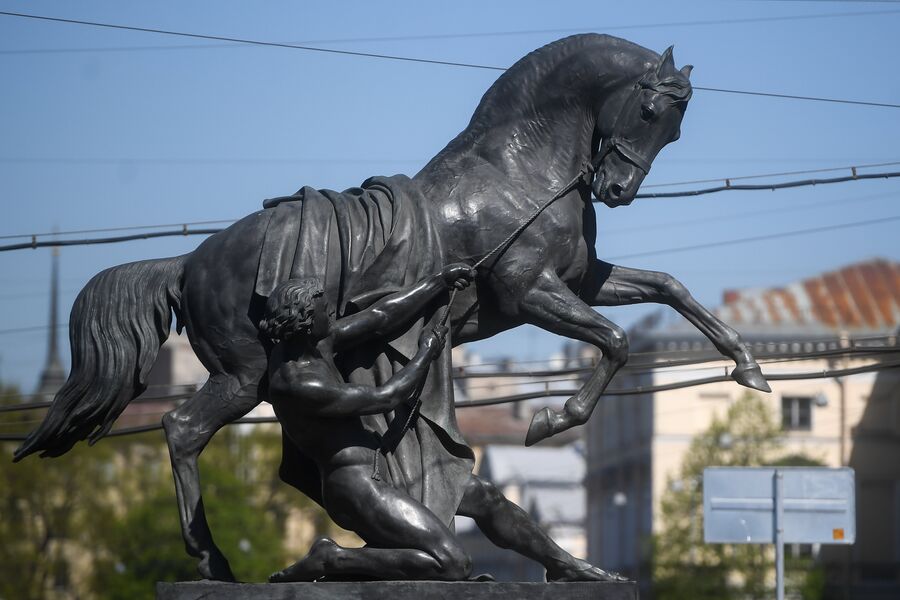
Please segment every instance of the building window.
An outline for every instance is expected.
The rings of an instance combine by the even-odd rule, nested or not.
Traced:
[[[811,413],[812,397],[790,396],[784,396],[782,399],[782,429],[789,431],[807,431],[811,430]]]

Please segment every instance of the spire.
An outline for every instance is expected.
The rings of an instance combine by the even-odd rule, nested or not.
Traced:
[[[58,332],[59,328],[58,315],[58,307],[59,255],[59,247],[53,247],[52,252],[51,282],[50,315],[47,358],[41,374],[37,394],[52,396],[61,388],[66,379],[66,373],[61,361],[58,344]]]

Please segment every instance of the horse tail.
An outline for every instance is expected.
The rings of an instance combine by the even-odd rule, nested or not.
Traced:
[[[94,276],[79,294],[73,306],[69,323],[72,366],[68,379],[56,395],[43,421],[14,453],[15,462],[37,451],[43,456],[59,456],[70,450],[76,442],[87,438],[91,446],[108,433],[113,423],[129,403],[146,389],[146,377],[155,361],[160,347],[169,335],[173,308],[177,316],[180,310],[182,280],[186,256],[165,259],[141,261],[109,268]]]

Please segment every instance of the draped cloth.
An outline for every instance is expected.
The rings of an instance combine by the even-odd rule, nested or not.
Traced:
[[[337,318],[365,308],[383,296],[408,288],[443,268],[443,252],[424,195],[407,176],[369,178],[361,187],[339,192],[305,187],[292,196],[265,201],[264,205],[268,218],[255,285],[257,295],[267,298],[275,287],[289,278],[318,277],[331,304],[337,309]],[[455,417],[450,358],[450,339],[441,354],[431,365],[421,395],[422,403],[411,428],[387,454],[379,455],[381,478],[419,500],[449,526],[461,500],[462,489],[474,466],[474,456],[459,432]],[[440,319],[441,309],[436,303],[410,327],[389,340],[369,343],[337,356],[337,365],[348,382],[370,385],[382,385],[416,354],[421,329],[433,326]],[[409,409],[405,405],[390,413],[360,417],[365,427],[382,437],[388,429],[397,434],[409,417]]]

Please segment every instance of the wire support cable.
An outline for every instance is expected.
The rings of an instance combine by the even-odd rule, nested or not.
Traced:
[[[27,411],[48,408],[52,405],[53,400],[39,401],[26,402],[15,404],[0,405],[0,413]],[[141,396],[132,400],[129,404],[174,402],[190,398],[194,394],[193,393],[186,393],[161,396]]]
[[[858,347],[829,350],[794,353],[788,356],[776,353],[753,353],[760,363],[773,364],[823,358],[846,357],[859,358],[875,358],[900,353],[900,347]],[[558,377],[590,373],[594,370],[593,365],[567,368],[538,370],[483,372],[470,372],[462,367],[456,368],[453,378],[457,380],[489,378],[535,378]],[[619,373],[637,374],[655,372],[667,368],[688,366],[713,362],[729,361],[729,358],[721,355],[704,354],[698,357],[657,361],[645,361],[635,364],[628,363],[620,369]],[[521,383],[532,383],[528,381]]]
[[[755,350],[754,355],[760,364],[780,364],[804,360],[845,358],[862,359],[874,359],[891,356],[900,352],[896,335],[870,336],[845,339],[821,338],[783,342],[788,345],[801,344],[840,346],[827,349],[788,353],[770,352]],[[454,367],[452,375],[454,380],[461,380],[485,378],[510,378],[529,379],[553,377],[566,377],[590,373],[595,367],[595,359],[591,357],[580,357],[573,359],[549,359],[553,362],[588,363],[582,366],[541,369],[479,371],[483,367],[525,365],[548,362],[547,360],[537,361],[514,361],[503,363],[484,363]],[[635,352],[631,356],[641,360],[627,363],[619,372],[630,375],[657,372],[663,369],[727,361],[731,359],[720,354],[703,351],[667,351]],[[185,389],[183,393],[155,396],[141,395],[130,403],[175,401],[189,398],[201,386],[202,382],[178,384],[151,384],[147,386],[148,390],[162,389]],[[52,401],[32,401],[0,406],[0,413],[48,408]],[[14,399],[23,400],[48,397],[41,393],[27,394],[9,393],[0,396],[0,401]],[[542,380],[521,382],[522,384],[546,383]],[[681,357],[674,359],[666,358],[673,355]],[[686,353],[694,356],[684,357]]]
[[[878,363],[858,367],[839,369],[824,369],[819,371],[800,373],[775,373],[763,374],[764,378],[771,381],[806,380],[838,377],[891,369],[900,367],[900,361]],[[606,390],[602,396],[623,396],[647,394],[705,385],[732,381],[730,375],[724,375],[719,376],[695,379],[650,386],[637,386],[633,388]],[[495,405],[546,397],[570,396],[579,392],[581,388],[555,389],[528,392],[501,397],[478,400],[461,401],[454,404],[458,408]]]
[[[661,192],[637,193],[634,198],[651,199],[691,197],[729,191],[773,191],[784,189],[841,183],[860,180],[885,179],[900,177],[900,172],[864,173],[857,173],[854,166],[852,175],[831,178],[817,179],[811,179],[763,184],[731,184],[732,179],[716,180],[725,181],[723,185],[700,189],[669,192]],[[678,184],[658,184],[662,185],[680,185]]]
[[[496,71],[507,71],[506,67],[493,66],[480,64],[441,60],[326,48],[297,44],[273,42],[260,40],[184,32],[100,22],[71,19],[7,11],[0,11],[0,16],[5,16],[118,30],[123,30],[212,41],[218,41],[258,46],[292,49],[312,52],[378,59]],[[709,87],[693,86],[693,89],[712,92],[811,101],[889,108],[900,108],[900,104],[798,95],[751,91]]]
[[[181,230],[173,231],[149,232],[119,236],[86,239],[64,240],[37,241],[36,236],[32,236],[32,240],[28,242],[0,246],[0,251],[11,251],[25,249],[35,249],[45,247],[59,247],[115,243],[164,237],[202,235],[209,235],[221,232],[222,228],[190,229],[185,224]]]
[[[605,32],[609,31],[680,27],[712,26],[753,23],[875,16],[900,14],[900,10],[881,10],[875,11],[835,12],[793,15],[683,21],[596,26],[590,27],[541,29],[451,33],[315,39],[291,42],[298,44],[325,44],[371,42],[393,42],[483,38],[488,37],[504,37],[546,34],[571,34],[588,31]],[[241,47],[239,44],[229,43],[211,44],[99,47],[79,47],[0,50],[0,55],[14,55],[72,53],[160,51],[201,50]]]
[[[33,233],[0,235],[0,240],[9,239],[29,239],[30,242],[4,246],[0,246],[0,251],[44,247],[98,243],[111,243],[159,237],[216,233],[222,229],[189,229],[196,225],[232,224],[238,219],[220,219],[177,223],[138,225]],[[644,185],[641,189],[719,182],[725,182],[724,186],[708,189],[719,191],[734,189],[740,189],[730,184],[734,181],[828,172],[851,171],[851,176],[839,178],[842,182],[863,179],[878,179],[895,177],[897,173],[858,174],[860,169],[900,165],[900,161],[894,161],[815,169],[695,180]],[[143,235],[100,238],[96,243],[92,240],[58,240],[59,236],[89,233],[97,233],[172,228],[177,230]],[[836,183],[836,180],[804,180],[764,185],[758,189],[768,190],[816,185],[824,181]],[[669,194],[693,196],[717,192],[704,190],[691,190],[683,192],[673,192]],[[635,197],[644,198],[679,197],[648,194],[639,194]],[[43,237],[52,237],[53,241],[38,241]]]
[[[185,223],[179,230],[171,231],[151,232],[121,236],[83,239],[38,241],[38,234],[31,234],[31,241],[0,246],[0,252],[49,247],[77,246],[116,243],[156,238],[198,235],[210,235],[221,232],[223,228],[190,229]],[[766,185],[721,186],[704,190],[651,194],[638,194],[635,198],[667,198],[693,196],[730,190],[741,189],[772,190],[818,185],[823,183],[834,183],[858,180],[900,177],[900,172],[869,174],[823,180],[808,180]],[[680,248],[617,256],[612,258],[629,258],[685,249],[690,249],[770,239],[792,235],[811,233],[897,220],[900,216],[892,216],[879,219],[841,224],[754,237]],[[25,331],[25,329],[0,331],[1,333]]]
[[[877,363],[858,367],[839,369],[824,369],[820,371],[797,373],[781,373],[763,374],[766,379],[772,381],[803,380],[839,377],[891,369],[900,367],[900,361]],[[603,396],[621,396],[647,394],[731,381],[728,375],[702,378],[652,386],[639,386],[627,389],[605,391]],[[487,399],[455,402],[455,408],[465,408],[503,404],[547,397],[569,396],[579,392],[580,388],[535,391]],[[147,425],[111,430],[105,437],[112,437],[140,433],[162,429],[162,424],[149,424]],[[253,424],[278,422],[276,417],[246,417],[232,422],[231,424]],[[0,434],[0,441],[24,441],[28,434]]]
[[[799,175],[833,172],[849,171],[853,174],[857,173],[859,169],[864,169],[900,165],[900,161],[892,161],[888,162],[884,162],[811,169],[749,175],[703,179],[674,182],[646,185],[648,184],[641,185],[642,189],[687,185],[756,179],[761,179]]]

